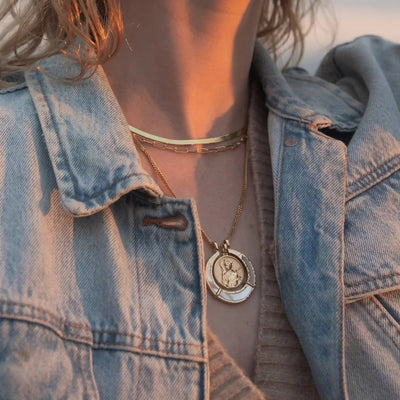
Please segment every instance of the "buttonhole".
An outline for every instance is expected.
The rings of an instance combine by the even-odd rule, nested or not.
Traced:
[[[181,214],[177,214],[179,215],[161,218],[148,217],[144,217],[143,222],[143,226],[155,225],[165,229],[171,229],[184,231],[188,225],[188,221],[186,217]]]

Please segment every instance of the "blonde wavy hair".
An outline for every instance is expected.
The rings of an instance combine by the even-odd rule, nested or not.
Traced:
[[[33,68],[40,59],[62,52],[78,60],[81,66],[81,72],[71,80],[87,79],[97,68],[115,55],[123,42],[123,24],[119,0],[1,0],[0,11],[0,23],[5,34],[0,41],[0,78],[16,71],[23,71]],[[314,18],[315,11],[321,0],[264,0],[263,10],[258,29],[258,37],[277,59],[283,49],[289,48],[289,59],[299,61],[304,51],[304,38]],[[85,51],[75,43],[79,40]],[[8,83],[0,80],[0,86]]]

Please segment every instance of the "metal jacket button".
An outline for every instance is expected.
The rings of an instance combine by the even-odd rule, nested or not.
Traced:
[[[285,139],[284,144],[286,146],[291,147],[296,145],[298,141],[297,138],[293,137],[288,137],[290,138]]]

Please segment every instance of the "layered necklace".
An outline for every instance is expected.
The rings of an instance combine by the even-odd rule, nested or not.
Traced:
[[[242,253],[230,247],[230,242],[236,230],[238,222],[242,212],[247,190],[249,154],[247,134],[247,126],[233,133],[213,138],[182,140],[177,140],[160,137],[129,126],[131,132],[137,147],[141,150],[153,169],[155,173],[173,197],[177,197],[163,173],[143,144],[149,144],[155,147],[172,151],[176,153],[214,153],[234,149],[243,144],[245,145],[245,156],[243,176],[243,184],[241,194],[230,231],[226,239],[220,244],[210,238],[201,227],[201,232],[204,239],[211,247],[215,253],[208,260],[205,265],[207,282],[207,286],[211,294],[219,300],[229,303],[241,303],[249,297],[255,288],[256,282],[255,270],[250,260]]]

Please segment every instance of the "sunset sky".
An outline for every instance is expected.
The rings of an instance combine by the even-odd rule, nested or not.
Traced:
[[[331,0],[332,7],[335,12],[337,24],[334,44],[342,43],[364,34],[375,34],[386,38],[393,41],[400,42],[400,0]],[[325,53],[331,37],[331,29],[328,25],[327,18],[320,14],[315,28],[310,34],[307,39],[305,56],[300,65],[312,72],[314,72],[319,61]]]

